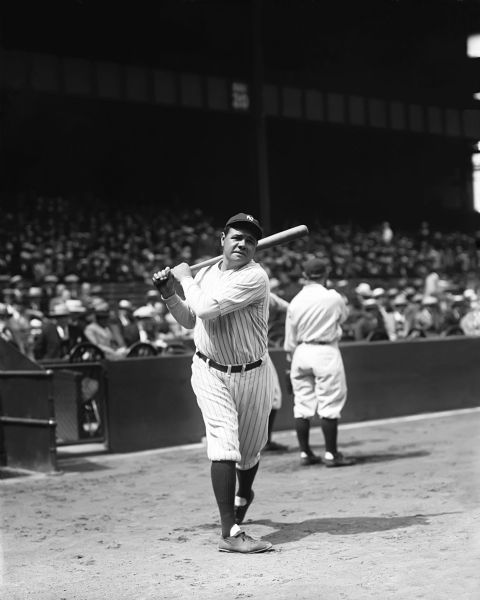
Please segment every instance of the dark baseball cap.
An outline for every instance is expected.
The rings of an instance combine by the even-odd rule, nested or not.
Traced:
[[[325,276],[328,271],[328,262],[319,258],[312,258],[303,263],[303,269],[306,276],[311,279],[321,278],[321,277]]]
[[[257,240],[263,237],[263,231],[259,221],[252,216],[248,214],[244,213],[239,213],[229,218],[225,226],[225,230],[231,226],[239,225],[248,226],[249,228],[255,236]]]

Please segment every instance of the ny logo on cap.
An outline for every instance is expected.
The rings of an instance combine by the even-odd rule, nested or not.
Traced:
[[[254,218],[250,215],[246,215],[246,219],[251,222],[255,221],[254,220]]]

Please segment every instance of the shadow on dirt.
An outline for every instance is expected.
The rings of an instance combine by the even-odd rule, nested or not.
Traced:
[[[382,517],[364,517],[366,516],[335,518],[315,518],[302,521],[289,523],[273,521],[269,519],[251,521],[251,523],[260,524],[277,529],[272,533],[262,536],[262,539],[278,544],[298,541],[312,534],[319,533],[327,533],[331,535],[352,535],[393,530],[408,527],[430,525],[429,518],[451,513],[438,513],[436,514]]]
[[[425,457],[430,455],[430,453],[426,451],[416,451],[412,452],[408,452],[394,453],[390,452],[382,453],[359,455],[354,456],[357,464],[374,463],[387,462],[404,459],[418,458]]]
[[[110,467],[104,464],[100,464],[95,462],[88,461],[86,458],[81,460],[69,461],[59,461],[59,469],[60,473],[87,472],[110,470]]]
[[[368,464],[374,464],[383,463],[406,459],[415,459],[430,456],[430,452],[423,451],[399,452],[383,452],[368,454],[345,453],[345,455],[355,460],[355,464],[350,466],[349,468],[357,467]],[[300,466],[299,461],[299,454],[297,450],[296,452],[277,453],[277,457],[282,456],[282,460],[275,462],[268,458],[268,464],[264,456],[263,459],[268,466],[269,471],[275,473],[293,472],[299,470],[324,468],[323,465],[313,465],[306,467]],[[313,447],[314,454],[321,456],[323,452]]]

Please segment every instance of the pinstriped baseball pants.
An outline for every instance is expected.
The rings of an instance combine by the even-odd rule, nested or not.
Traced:
[[[204,420],[206,432],[208,458],[213,461],[226,460],[236,461],[238,469],[250,469],[259,461],[261,451],[267,440],[267,426],[273,398],[273,381],[271,369],[266,361],[259,367],[243,373],[234,373],[228,374],[207,366],[206,362],[194,355],[192,363],[192,371],[191,384]]]

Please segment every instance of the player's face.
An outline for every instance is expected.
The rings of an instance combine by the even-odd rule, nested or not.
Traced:
[[[226,234],[222,234],[221,243],[223,248],[224,264],[225,269],[240,268],[252,260],[254,256],[257,245],[257,240],[247,228],[238,227],[240,228],[230,228]]]

